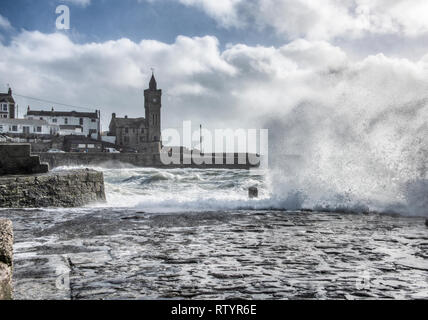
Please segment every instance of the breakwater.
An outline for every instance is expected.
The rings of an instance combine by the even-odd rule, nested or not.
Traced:
[[[115,167],[120,164],[128,164],[137,167],[146,168],[144,167],[161,168],[185,168],[208,169],[247,169],[258,167],[260,163],[252,164],[256,161],[250,161],[254,156],[248,154],[243,156],[238,154],[225,154],[215,155],[211,157],[209,163],[203,163],[199,164],[189,155],[185,155],[181,154],[178,160],[171,164],[164,164],[159,154],[116,153],[38,153],[41,161],[49,164],[50,168],[54,168],[68,166],[104,166]]]
[[[12,279],[13,267],[13,240],[12,221],[4,219],[0,219],[0,300],[11,300],[13,297]]]
[[[40,161],[40,156],[31,154],[31,146],[28,144],[0,144],[0,208],[29,208],[52,207],[76,207],[106,200],[104,188],[104,178],[103,173],[92,170],[78,170],[59,172],[49,172],[49,164]]]
[[[31,144],[0,144],[0,175],[23,174],[30,174],[45,173],[49,171],[48,165],[40,162],[39,156],[31,154]]]
[[[92,170],[72,170],[61,172],[52,172],[44,174],[4,176],[0,177],[0,208],[30,208],[53,207],[77,207],[86,205],[92,203],[105,201],[104,180],[103,173]]]

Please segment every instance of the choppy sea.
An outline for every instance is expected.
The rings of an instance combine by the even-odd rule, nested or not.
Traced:
[[[261,170],[207,170],[185,169],[163,170],[122,167],[118,168],[94,168],[105,172],[107,203],[72,209],[46,209],[0,210],[0,216],[13,219],[15,234],[15,265],[14,282],[16,299],[172,299],[176,298],[197,299],[393,299],[428,298],[428,230],[423,213],[427,196],[420,196],[426,182],[415,182],[410,189],[386,203],[383,196],[355,200],[354,196],[341,195],[313,197],[305,189],[277,188],[275,173]],[[248,187],[257,186],[260,192],[258,199],[248,199]],[[412,198],[407,191],[416,190],[419,195]],[[421,203],[408,203],[422,198]]]

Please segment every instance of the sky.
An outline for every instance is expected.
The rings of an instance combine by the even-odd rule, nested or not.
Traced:
[[[144,116],[143,90],[147,88],[153,67],[160,88],[164,90],[163,101],[163,128],[181,128],[183,120],[191,120],[197,129],[201,123],[205,128],[264,128],[281,119],[292,122],[304,109],[302,105],[313,107],[306,117],[305,125],[323,122],[313,117],[319,110],[339,116],[349,112],[347,122],[353,123],[357,114],[366,118],[368,124],[394,105],[398,108],[410,101],[423,100],[428,94],[428,2],[421,0],[188,0],[39,0],[0,0],[0,91],[6,91],[8,84],[12,87],[22,116],[28,105],[35,109],[71,109],[66,106],[24,98],[29,97],[71,105],[82,110],[101,109],[103,129],[107,129],[112,113],[132,117]],[[70,30],[57,30],[55,9],[63,3],[70,8]]]

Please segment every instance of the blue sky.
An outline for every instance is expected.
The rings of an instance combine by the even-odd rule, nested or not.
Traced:
[[[87,6],[62,1],[44,0],[37,1],[29,0],[2,0],[2,5],[0,9],[0,14],[9,19],[15,29],[8,34],[8,39],[22,29],[31,31],[36,30],[46,33],[55,32],[55,9],[60,4],[65,4],[69,6],[71,11],[71,30],[66,33],[75,41],[79,43],[95,41],[99,42],[124,38],[128,38],[136,42],[146,39],[153,39],[168,43],[173,43],[178,35],[197,36],[213,35],[219,39],[222,47],[229,43],[245,43],[251,45],[277,45],[284,42],[284,37],[277,34],[272,30],[268,31],[253,27],[248,28],[225,28],[221,26],[211,17],[198,8],[184,5],[178,2],[169,0],[154,1],[120,0],[94,0]]]

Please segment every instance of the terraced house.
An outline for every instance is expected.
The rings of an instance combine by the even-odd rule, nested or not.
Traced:
[[[63,136],[70,135],[79,135],[93,138],[94,139],[98,139],[100,132],[100,111],[90,112],[79,112],[73,111],[69,112],[59,111],[55,111],[53,107],[51,111],[31,110],[29,106],[25,118],[31,120],[43,120],[54,126],[59,126],[59,130],[58,134]]]
[[[15,103],[14,99],[12,95],[12,90],[13,89],[9,88],[8,93],[0,93],[0,119],[14,119],[15,117]]]
[[[19,136],[20,137],[45,136],[49,136],[57,134],[59,130],[59,126],[51,125],[45,120],[15,119],[4,118],[0,118],[0,134],[6,134],[13,137]]]

